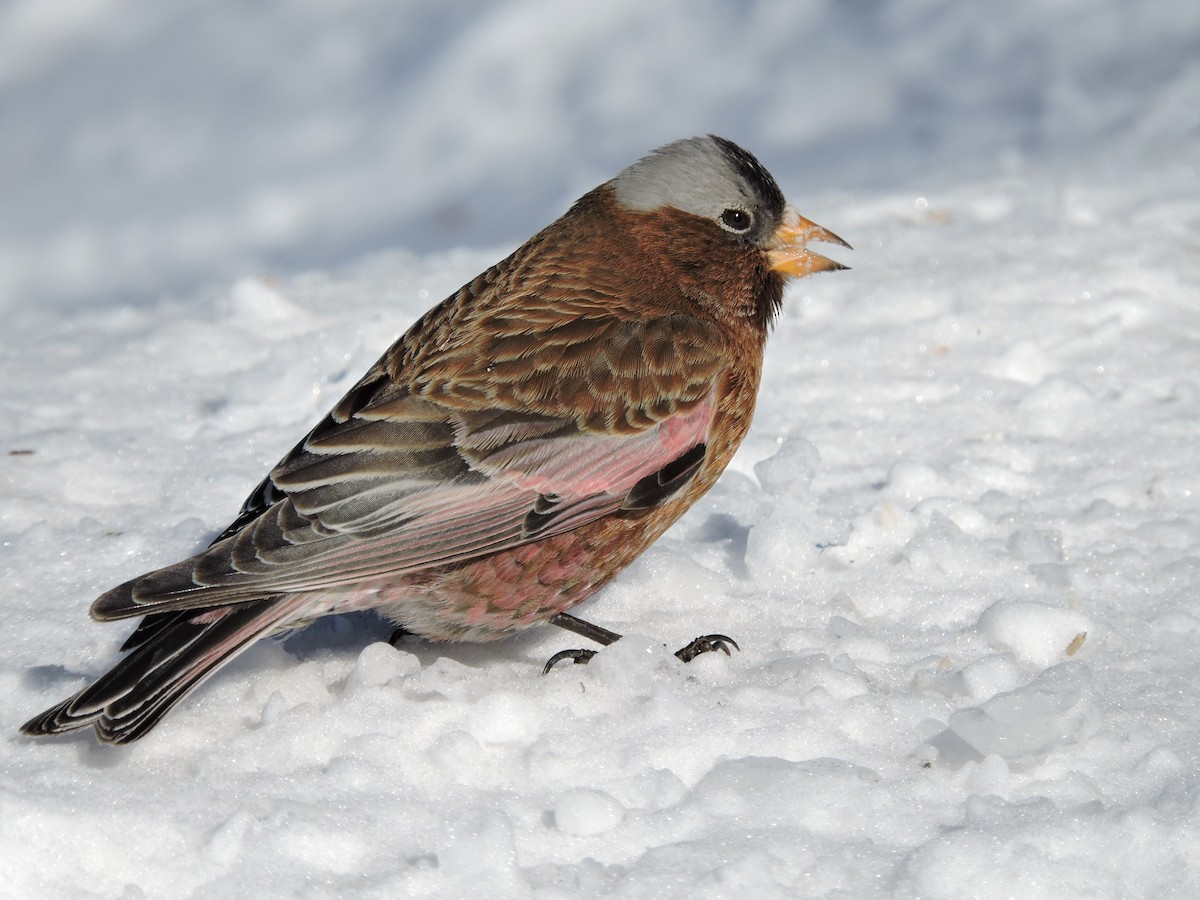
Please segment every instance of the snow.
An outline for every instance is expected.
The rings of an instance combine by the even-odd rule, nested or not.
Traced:
[[[458,3],[147,4],[13,0],[0,9],[0,306],[5,320],[0,367],[0,563],[5,591],[0,678],[0,895],[52,897],[618,896],[623,897],[1187,897],[1200,895],[1200,663],[1193,647],[1200,628],[1200,4],[1024,0],[997,10],[940,0],[869,3]],[[663,141],[713,130],[756,152],[803,213],[851,241],[850,270],[795,284],[770,344],[756,425],[724,479],[666,537],[578,613],[627,636],[590,662],[538,675],[549,655],[587,642],[548,626],[495,645],[386,644],[390,626],[366,614],[323,620],[290,640],[257,644],[132,747],[100,747],[88,737],[36,742],[17,735],[19,723],[111,666],[128,629],[89,622],[85,608],[106,587],[192,552],[222,528],[263,473],[419,314],[555,217],[573,198]],[[742,650],[678,663],[671,651],[710,631],[734,636]]]

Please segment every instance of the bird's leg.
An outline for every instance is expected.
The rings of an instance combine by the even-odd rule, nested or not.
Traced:
[[[399,625],[390,635],[387,642],[395,648],[403,638],[414,633]]]
[[[565,613],[558,613],[551,619],[550,623],[596,642],[603,646],[607,646],[620,639],[621,635]],[[740,650],[738,644],[730,637],[720,634],[712,634],[698,637],[674,654],[677,658],[686,663],[703,653],[719,650],[731,656],[729,648]],[[573,649],[558,652],[548,660],[543,669],[543,675],[547,674],[556,664],[566,659],[570,659],[576,664],[585,664],[593,658],[597,651],[589,649]]]
[[[607,646],[620,639],[622,635],[593,624],[568,614],[560,612],[553,617],[550,623],[596,642],[603,646]]]

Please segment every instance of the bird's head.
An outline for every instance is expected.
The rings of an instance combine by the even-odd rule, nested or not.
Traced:
[[[756,315],[767,325],[777,310],[784,280],[820,272],[843,269],[847,267],[809,249],[810,243],[829,243],[849,247],[840,237],[801,216],[794,207],[788,205],[775,180],[753,155],[727,139],[712,135],[675,141],[658,149],[622,171],[608,184],[620,209],[632,215],[636,229],[650,236],[656,251],[684,277],[694,276],[698,288],[708,295],[721,296],[721,292],[702,282],[706,279],[753,292]]]

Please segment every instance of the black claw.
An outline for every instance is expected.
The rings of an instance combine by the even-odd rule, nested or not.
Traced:
[[[730,648],[741,651],[737,642],[727,635],[719,634],[711,634],[698,637],[675,653],[676,657],[685,663],[706,652],[720,651],[730,656]],[[606,646],[620,639],[621,635],[579,619],[566,613],[558,613],[551,619],[550,623]],[[576,664],[585,664],[596,655],[596,650],[564,650],[551,657],[543,668],[542,675],[547,674],[557,663],[569,658]]]
[[[574,664],[586,664],[596,655],[597,651],[588,649],[572,649],[561,651],[557,653],[548,660],[543,669],[542,675],[546,675],[555,665],[565,659],[571,659]]]
[[[730,647],[740,651],[738,644],[730,637],[720,634],[711,634],[698,637],[690,643],[676,652],[675,656],[685,663],[706,652],[721,651],[730,656]]]
[[[391,634],[388,639],[388,643],[394,647],[396,647],[403,638],[412,634],[414,634],[401,626],[396,628]]]

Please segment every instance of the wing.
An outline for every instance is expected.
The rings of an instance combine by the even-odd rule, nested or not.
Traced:
[[[250,497],[235,523],[204,553],[115,588],[96,600],[92,614],[103,619],[155,614],[224,604],[261,596],[328,589],[460,562],[568,531],[616,511],[649,509],[675,494],[700,467],[715,406],[715,385],[721,366],[720,331],[678,316],[632,323],[607,316],[578,317],[532,334],[482,328],[486,343],[473,349],[474,370],[464,363],[466,351],[447,346],[436,358],[441,364],[414,365],[409,342],[422,333],[420,322],[272,472]],[[154,627],[149,619],[128,645],[137,646]]]

